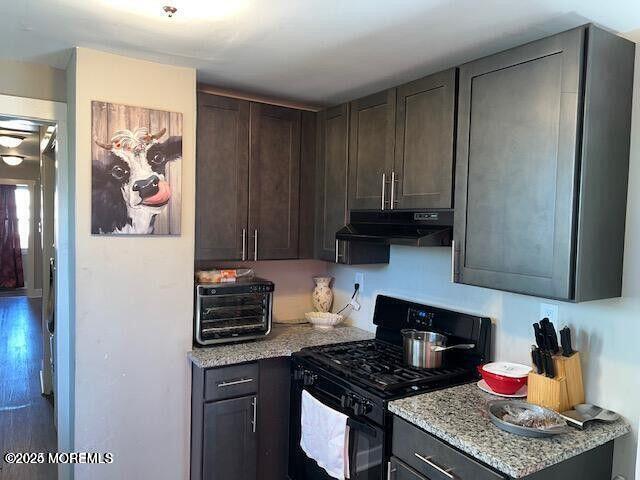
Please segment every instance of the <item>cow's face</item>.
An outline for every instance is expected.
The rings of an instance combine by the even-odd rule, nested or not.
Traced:
[[[128,208],[161,207],[168,203],[171,196],[171,190],[169,184],[165,179],[164,164],[166,160],[164,155],[155,154],[148,155],[149,150],[158,146],[158,139],[164,135],[165,129],[154,135],[148,134],[146,129],[139,129],[134,132],[126,131],[117,132],[112,138],[110,144],[97,144],[113,153],[117,159],[113,161],[109,171],[112,177],[121,183],[122,196]]]

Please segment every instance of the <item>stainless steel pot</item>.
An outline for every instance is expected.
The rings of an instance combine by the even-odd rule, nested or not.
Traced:
[[[404,362],[413,367],[420,368],[433,369],[441,367],[442,363],[442,352],[452,349],[471,349],[475,347],[475,344],[462,344],[446,346],[447,337],[437,332],[425,331],[420,331],[413,329],[405,329],[401,331],[403,337],[404,357]]]

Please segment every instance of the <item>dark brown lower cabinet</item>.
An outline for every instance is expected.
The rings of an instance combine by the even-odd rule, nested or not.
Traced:
[[[510,477],[487,466],[443,441],[398,417],[393,418],[392,456],[387,465],[387,480],[512,480]],[[603,445],[522,478],[521,480],[599,480],[611,478],[613,462],[613,440]]]
[[[387,480],[427,480],[426,478],[418,473],[414,470],[409,467],[393,456],[389,461],[387,475]]]
[[[290,358],[274,358],[253,362],[217,368],[205,369],[193,366],[192,373],[191,473],[191,480],[286,480],[288,463],[290,374]]]
[[[204,405],[202,454],[202,479],[207,480],[247,480],[256,478],[257,468],[257,450],[258,440],[255,409],[257,404],[257,397],[254,395],[207,403]]]

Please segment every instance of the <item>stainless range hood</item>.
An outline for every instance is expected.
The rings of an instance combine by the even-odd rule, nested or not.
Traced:
[[[336,262],[346,264],[373,264],[389,262],[389,245],[399,245],[424,247],[433,246],[447,246],[451,244],[453,219],[453,209],[439,209],[424,211],[351,211],[350,216],[350,222],[336,233]]]

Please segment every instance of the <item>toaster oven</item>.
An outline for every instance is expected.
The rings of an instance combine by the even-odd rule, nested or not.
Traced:
[[[248,279],[238,278],[236,282],[200,284],[196,284],[194,331],[194,343],[201,346],[261,338],[270,333],[272,320],[272,309],[274,286],[272,282],[258,278],[252,278]]]

